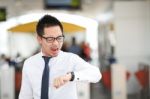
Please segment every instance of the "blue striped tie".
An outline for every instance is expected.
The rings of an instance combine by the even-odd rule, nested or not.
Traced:
[[[42,81],[41,90],[41,99],[48,99],[48,95],[49,81],[49,68],[48,64],[50,59],[50,57],[42,56],[45,62],[45,67],[43,71]]]

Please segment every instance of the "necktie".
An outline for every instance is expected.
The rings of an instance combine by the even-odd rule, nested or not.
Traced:
[[[49,81],[49,68],[48,64],[50,59],[50,57],[43,56],[43,58],[45,62],[45,67],[43,71],[42,79],[41,92],[41,99],[48,99],[48,95]]]

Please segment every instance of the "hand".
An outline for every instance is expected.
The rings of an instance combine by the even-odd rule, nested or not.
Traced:
[[[53,86],[56,88],[58,88],[62,86],[68,82],[70,81],[71,77],[71,73],[68,73],[68,74],[55,78],[54,81]]]

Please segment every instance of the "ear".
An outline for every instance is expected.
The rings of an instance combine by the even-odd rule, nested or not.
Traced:
[[[40,36],[36,35],[38,43],[41,44],[42,42],[42,38]]]

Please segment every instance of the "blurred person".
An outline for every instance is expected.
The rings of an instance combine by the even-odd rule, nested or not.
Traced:
[[[9,66],[14,65],[14,62],[12,61],[10,57],[8,57],[4,54],[2,54],[0,58],[0,66],[1,66],[5,64],[7,64]]]
[[[81,48],[78,44],[77,46],[76,39],[74,36],[72,39],[72,43],[70,47],[69,46],[68,51],[78,55],[80,56],[81,54]]]
[[[8,69],[10,65],[10,58],[8,57],[4,54],[3,53],[0,57],[0,69]]]
[[[6,62],[6,58],[5,54],[1,54],[0,59],[0,66],[1,66],[6,63],[8,62]]]
[[[17,53],[14,60],[18,63],[22,62],[23,60],[23,58],[20,53]]]
[[[84,41],[81,43],[81,45],[82,51],[81,56],[84,60],[89,62],[90,60],[91,62],[91,54],[90,56],[91,52],[91,49],[89,45],[89,44]]]
[[[36,27],[37,35],[37,39],[39,43],[41,46],[41,52],[28,58],[24,63],[22,74],[22,81],[21,90],[19,95],[19,99],[61,99],[59,98],[66,99],[77,99],[77,95],[76,84],[79,81],[84,81],[88,82],[95,83],[99,81],[101,77],[101,74],[98,68],[86,62],[77,55],[72,53],[66,52],[64,52],[60,50],[63,44],[64,39],[63,28],[63,27],[60,21],[54,17],[50,15],[44,15],[39,21]]]
[[[62,46],[61,50],[65,52],[68,52],[68,43],[66,42],[64,42]]]

